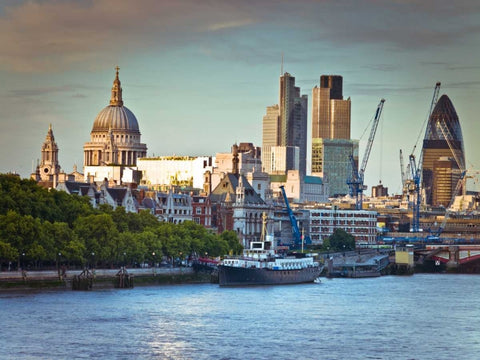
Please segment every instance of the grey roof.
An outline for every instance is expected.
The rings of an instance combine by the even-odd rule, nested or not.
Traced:
[[[108,188],[106,189],[110,195],[117,203],[121,203],[125,197],[127,190],[126,188]]]
[[[132,132],[139,133],[139,127],[138,122],[135,116],[127,107],[123,106],[118,106],[110,105],[101,110],[97,116],[95,120],[93,125],[92,132],[97,131],[107,131],[110,129],[113,131],[120,130],[124,131],[126,130]]]
[[[237,175],[230,173],[228,173],[221,181],[213,191],[210,195],[211,202],[218,202],[216,203],[224,202],[228,194],[232,202],[236,202],[236,190],[238,186],[239,182],[239,177],[241,176],[243,185],[245,189],[245,203],[265,204],[264,200],[257,194],[246,178],[242,175]]]

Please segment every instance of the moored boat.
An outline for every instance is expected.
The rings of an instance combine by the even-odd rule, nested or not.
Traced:
[[[249,249],[245,249],[242,256],[235,257],[231,256],[225,257],[218,266],[219,286],[260,285],[292,284],[312,282],[319,276],[323,269],[323,265],[316,261],[312,255],[298,254],[290,256],[282,256],[277,253],[273,237],[269,236],[264,236],[266,230],[264,230],[260,241],[252,242]],[[264,217],[264,229],[266,219]]]

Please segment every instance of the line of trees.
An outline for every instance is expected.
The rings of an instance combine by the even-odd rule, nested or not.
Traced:
[[[157,263],[164,259],[183,259],[194,254],[201,256],[219,256],[229,253],[238,254],[243,250],[234,232],[228,231],[218,235],[190,221],[181,224],[163,223],[148,211],[137,213],[126,213],[123,207],[119,207],[114,210],[107,204],[93,209],[89,198],[54,190],[49,191],[39,186],[32,180],[20,179],[17,175],[0,174],[0,266],[40,268],[56,267],[60,264],[75,266],[115,267],[126,264],[131,266],[145,262]]]

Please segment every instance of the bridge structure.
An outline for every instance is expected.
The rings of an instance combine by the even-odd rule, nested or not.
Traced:
[[[460,269],[466,272],[480,272],[480,244],[426,244],[423,249],[419,249],[415,251],[415,254],[424,261],[428,261],[429,260],[434,261],[436,266],[444,265],[448,269]]]

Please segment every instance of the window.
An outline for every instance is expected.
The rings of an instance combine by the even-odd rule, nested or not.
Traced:
[[[202,208],[198,207],[196,209],[196,214],[202,214]]]

